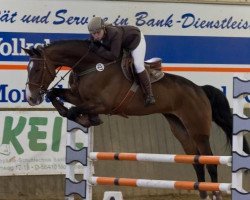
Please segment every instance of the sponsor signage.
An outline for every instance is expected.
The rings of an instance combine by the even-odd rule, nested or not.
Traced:
[[[2,112],[0,114],[0,132],[1,130],[0,139],[0,176],[19,175],[27,175],[56,174],[64,174],[65,172],[66,126],[66,120],[58,116],[56,112],[36,112]],[[76,147],[80,148],[84,145],[79,141],[83,141],[83,134],[75,134],[78,142]]]
[[[20,47],[28,48],[32,46],[47,45],[53,41],[57,40],[72,39],[85,39],[89,37],[87,29],[87,25],[93,16],[100,16],[105,20],[115,25],[134,25],[140,28],[145,35],[147,43],[147,50],[146,59],[153,57],[158,57],[162,58],[164,71],[181,75],[187,77],[199,85],[206,84],[211,84],[225,91],[232,91],[232,79],[233,73],[239,72],[248,79],[249,66],[250,62],[249,51],[250,40],[249,36],[250,24],[248,6],[201,4],[183,4],[179,3],[145,2],[83,1],[63,1],[60,3],[57,1],[39,1],[25,0],[26,7],[22,6],[25,1],[15,0],[0,0],[1,5],[0,12],[0,24],[1,28],[0,37],[0,70],[4,72],[0,74],[0,108],[5,107],[29,107],[25,101],[24,92],[27,74],[25,69],[29,58]],[[38,107],[52,107],[48,102],[45,102]],[[231,102],[231,92],[226,93]],[[64,80],[62,85],[67,86]],[[21,77],[21,79],[15,77]]]

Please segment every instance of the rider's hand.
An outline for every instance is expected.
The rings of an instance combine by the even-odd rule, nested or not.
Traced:
[[[89,49],[90,51],[95,52],[99,49],[100,45],[100,43],[92,39],[90,40]]]
[[[90,51],[94,51],[96,47],[95,48],[95,44],[93,40],[92,39],[89,45],[89,49]]]

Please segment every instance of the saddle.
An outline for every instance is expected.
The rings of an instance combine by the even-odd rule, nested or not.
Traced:
[[[113,109],[112,110],[111,114],[118,114],[124,117],[128,117],[125,113],[126,108],[132,99],[133,99],[134,95],[139,87],[139,81],[137,73],[136,74],[135,69],[131,55],[129,54],[124,53],[121,64],[121,67],[124,75],[129,81],[133,83],[131,87],[120,103]],[[146,71],[147,70],[150,77],[150,83],[154,83],[158,81],[164,77],[164,73],[161,70],[161,61],[163,61],[159,58],[152,58],[144,62],[145,66]]]
[[[144,62],[145,69],[147,70],[150,77],[150,82],[153,83],[157,82],[158,81],[162,78],[163,78],[164,74],[161,70],[161,66],[162,60],[163,59],[155,57],[145,61]],[[123,58],[122,59],[121,66],[124,76],[131,82],[136,81],[134,82],[139,83],[138,79],[137,74],[135,71],[135,68],[133,62],[133,58],[129,55],[124,54]]]

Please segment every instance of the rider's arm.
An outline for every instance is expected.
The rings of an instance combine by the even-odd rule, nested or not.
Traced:
[[[119,58],[121,54],[122,42],[122,34],[118,32],[112,32],[114,33],[109,33],[111,34],[107,36],[110,43],[110,50],[109,50],[103,46],[100,47],[96,52],[98,55],[108,60],[115,60]]]

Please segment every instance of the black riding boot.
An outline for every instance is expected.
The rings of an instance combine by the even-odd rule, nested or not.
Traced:
[[[138,73],[138,75],[140,83],[140,84],[142,88],[145,93],[145,106],[151,105],[155,104],[155,98],[154,98],[152,90],[149,76],[147,71],[146,70],[142,71],[144,72]]]

